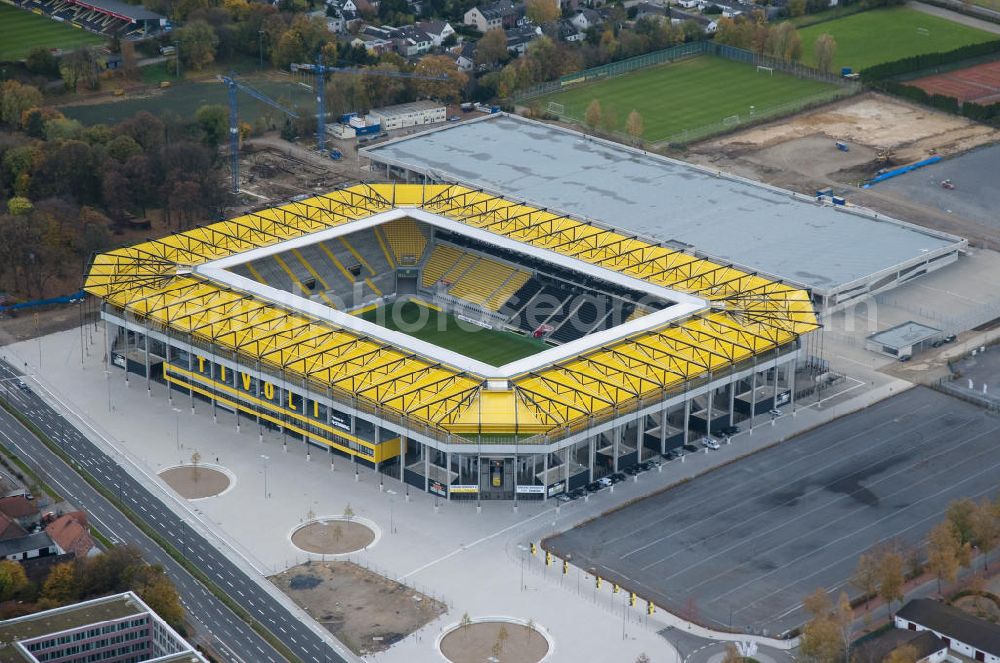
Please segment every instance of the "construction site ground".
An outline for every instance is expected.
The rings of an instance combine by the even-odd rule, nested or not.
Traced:
[[[858,185],[873,176],[879,169],[911,163],[936,154],[948,158],[1000,140],[1000,131],[963,118],[939,112],[877,93],[867,93],[828,106],[695,145],[682,157],[687,160],[809,194],[826,187],[832,187],[852,204],[872,209],[894,217],[968,238],[974,244],[1000,250],[1000,241],[994,228],[982,222],[919,203],[909,197],[884,188],[859,189]],[[850,151],[839,151],[835,145],[836,140],[846,141]],[[879,152],[890,154],[887,160],[879,160]]]
[[[445,604],[408,587],[348,561],[322,562],[310,561],[291,568],[270,578],[276,585],[355,653],[361,655],[382,651],[415,632],[447,611]]]

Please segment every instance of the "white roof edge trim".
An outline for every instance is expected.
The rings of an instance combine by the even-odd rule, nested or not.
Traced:
[[[488,380],[506,380],[579,355],[587,351],[689,316],[709,307],[708,301],[698,297],[659,286],[601,267],[501,236],[413,207],[401,207],[264,247],[256,248],[195,266],[193,271],[204,278],[246,292],[362,336],[369,336],[404,351],[413,351],[427,358]],[[263,284],[229,271],[230,267],[380,225],[398,219],[408,217],[580,272],[589,272],[602,279],[651,294],[676,303],[661,310],[504,365],[496,367],[403,333],[391,330],[348,313],[334,309],[301,296]]]

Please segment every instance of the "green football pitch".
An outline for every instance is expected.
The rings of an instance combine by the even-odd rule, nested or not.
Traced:
[[[4,4],[0,4],[0,61],[11,61],[25,58],[32,49],[40,46],[50,49],[59,48],[68,50],[85,45],[94,45],[103,43],[103,39],[82,29],[75,28],[66,23],[59,23],[45,16],[38,15],[31,12]]]
[[[616,117],[618,128],[622,131],[628,114],[634,109],[643,116],[646,141],[657,142],[686,130],[695,130],[736,115],[745,120],[749,115],[751,106],[762,113],[770,108],[835,90],[834,86],[781,73],[758,72],[755,66],[710,56],[701,56],[687,60],[646,68],[621,76],[583,85],[541,98],[543,109],[551,101],[563,104],[567,115],[582,120],[591,101],[597,98],[603,109],[610,109]]]
[[[513,333],[486,329],[469,323],[463,323],[453,316],[412,302],[407,302],[400,305],[389,305],[367,311],[360,317],[390,329],[406,333],[416,338],[493,366],[500,366],[551,348],[543,341]]]
[[[813,42],[822,34],[828,33],[836,40],[837,48],[834,64],[837,72],[842,67],[851,67],[857,71],[878,64],[925,53],[948,51],[965,45],[992,40],[999,37],[981,30],[907,8],[901,7],[863,12],[802,28],[799,32],[803,46],[803,64],[814,64]]]

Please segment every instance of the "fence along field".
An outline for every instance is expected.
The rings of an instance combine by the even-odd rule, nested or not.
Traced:
[[[799,30],[803,46],[803,64],[814,65],[813,45],[818,37],[827,32],[838,42],[834,65],[836,72],[842,67],[851,67],[855,70],[862,70],[870,66],[926,53],[949,51],[965,45],[994,40],[996,36],[984,31],[903,7],[867,11],[809,26]]]
[[[763,63],[739,62],[711,55],[699,55],[668,64],[658,65],[598,81],[573,84],[566,90],[540,97],[541,108],[566,120],[582,123],[587,107],[596,98],[604,110],[614,113],[617,131],[622,131],[628,115],[634,108],[643,116],[645,132],[643,138],[650,143],[685,143],[750,122],[791,112],[853,92],[855,88],[791,75]]]
[[[12,61],[25,58],[33,47],[42,46],[53,49],[58,48],[69,50],[85,45],[95,45],[103,43],[103,39],[82,29],[75,28],[66,23],[61,23],[40,15],[0,2],[0,61]]]

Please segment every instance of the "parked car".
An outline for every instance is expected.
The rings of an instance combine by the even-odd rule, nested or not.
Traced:
[[[25,391],[30,391],[30,388],[27,383],[25,383],[23,379],[19,378],[16,380],[17,387]]]
[[[575,500],[585,496],[587,492],[586,487],[578,487],[569,493],[570,497]]]
[[[654,469],[658,467],[662,464],[660,460],[653,458],[655,459],[648,460],[641,464],[642,468],[647,471]]]
[[[956,339],[956,335],[952,334],[948,334],[950,335],[947,335],[942,339],[944,343],[950,343],[955,341]]]
[[[773,408],[768,412],[774,417],[779,417],[783,415],[783,411],[778,408]]]
[[[697,452],[699,449],[697,445],[693,444],[686,444],[682,446],[683,450],[688,452],[693,453]]]
[[[586,491],[590,493],[596,492],[600,490],[606,486],[599,481],[593,481],[595,482],[588,483],[585,487]]]
[[[602,487],[609,487],[615,483],[610,477],[603,477],[599,479],[598,478],[597,483]]]
[[[556,501],[564,503],[572,501],[574,498],[568,493],[563,492],[555,496]]]
[[[719,444],[713,437],[706,436],[700,440],[700,444],[707,449],[714,450],[721,449]]]
[[[677,458],[681,455],[678,450],[674,449],[668,451],[661,456],[668,461],[673,460]]]
[[[728,436],[735,435],[741,431],[741,427],[737,425],[733,425],[731,426],[726,426],[719,429],[718,433]]]
[[[625,474],[627,474],[631,476],[639,474],[643,469],[638,465],[634,465],[629,467],[624,470]]]
[[[611,479],[612,483],[616,483],[626,480],[626,475],[622,472],[617,472],[607,477]]]
[[[908,362],[912,357],[912,355],[900,355],[898,359],[899,362]]]

